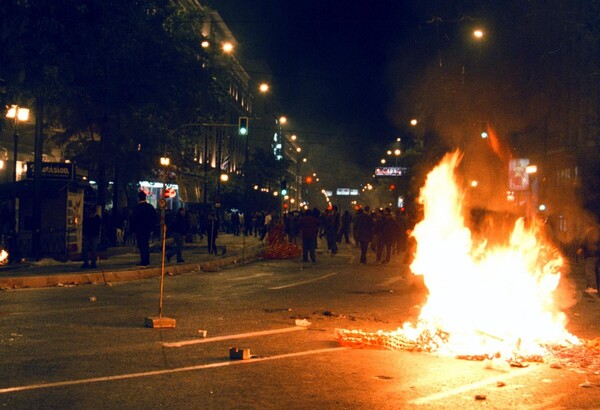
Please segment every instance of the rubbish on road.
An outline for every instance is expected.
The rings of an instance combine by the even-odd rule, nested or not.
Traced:
[[[98,301],[96,300],[98,299],[94,296],[90,296],[92,297],[89,297],[89,301],[94,302]]]
[[[312,324],[311,323],[311,322],[305,319],[295,319],[295,325],[297,326],[301,326],[306,327]]]
[[[586,388],[594,386],[587,380],[585,382],[580,384],[579,387],[583,387]]]
[[[497,387],[505,387],[506,385],[506,383],[502,381],[498,381],[496,384]]]
[[[250,349],[239,349],[234,347],[230,347],[229,351],[229,355],[231,360],[245,360],[250,359]]]
[[[198,334],[199,333],[201,337],[206,338],[207,336],[207,330],[198,330]]]
[[[171,318],[158,316],[160,317],[145,317],[145,327],[154,328],[176,328],[176,320]]]
[[[482,394],[479,394],[475,395],[475,400],[486,400],[487,396]]]

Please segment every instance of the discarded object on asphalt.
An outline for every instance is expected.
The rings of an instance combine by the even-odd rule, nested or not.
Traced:
[[[250,358],[250,349],[239,349],[234,347],[230,347],[229,351],[230,359],[233,360],[245,360]]]

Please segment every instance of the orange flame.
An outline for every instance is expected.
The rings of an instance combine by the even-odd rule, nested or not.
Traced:
[[[454,172],[461,159],[460,152],[455,152],[446,156],[435,169],[431,171],[419,197],[424,207],[424,219],[416,225],[412,235],[416,239],[417,247],[411,269],[414,274],[423,276],[424,282],[429,291],[428,299],[421,312],[416,327],[408,323],[398,332],[416,339],[425,331],[433,335],[438,329],[449,335],[438,351],[453,355],[500,354],[504,357],[513,357],[515,353],[522,355],[544,354],[544,344],[576,344],[580,341],[565,329],[566,315],[555,308],[553,298],[559,282],[562,258],[554,252],[549,252],[548,247],[532,228],[526,228],[523,219],[518,220],[506,245],[490,245],[486,242],[476,243],[465,223],[463,215],[463,195],[454,178]]]

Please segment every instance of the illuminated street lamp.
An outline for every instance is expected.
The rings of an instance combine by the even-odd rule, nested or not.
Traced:
[[[386,162],[387,161],[383,158],[380,160],[381,164],[385,164]]]
[[[416,126],[418,123],[417,119],[414,118],[410,120],[410,123],[412,126]]]
[[[297,147],[296,150],[299,154],[302,150],[301,147]]]
[[[17,182],[17,167],[18,145],[18,141],[19,137],[18,132],[18,123],[27,121],[29,117],[29,109],[21,107],[17,105],[12,105],[8,110],[6,116],[8,118],[14,120],[13,147],[13,182]]]
[[[232,43],[230,42],[226,42],[222,44],[222,48],[223,52],[228,53],[228,54],[232,52],[234,47]]]
[[[533,219],[533,214],[536,207],[537,199],[536,201],[537,191],[537,182],[534,187],[535,177],[537,170],[537,165],[531,164],[526,167],[526,173],[529,179],[529,217]]]
[[[221,182],[227,182],[229,179],[229,175],[227,174],[221,174],[220,178]]]
[[[270,88],[268,83],[261,83],[259,87],[259,91],[262,93],[264,93],[268,92]]]
[[[482,39],[484,37],[484,33],[481,29],[477,29],[473,31],[473,36],[477,39]]]

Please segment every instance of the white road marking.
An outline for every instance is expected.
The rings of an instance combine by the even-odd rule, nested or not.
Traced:
[[[396,282],[406,280],[401,276],[396,276],[394,277],[389,279],[383,282],[378,286],[381,286],[386,287]]]
[[[268,276],[272,276],[275,274],[271,272],[272,273],[258,273],[253,275],[247,276],[243,276],[235,278],[229,278],[226,280],[231,281],[242,281],[256,278],[261,277]]]
[[[251,360],[239,360],[183,367],[179,368],[118,375],[57,382],[36,384],[4,388],[0,389],[0,394],[47,388],[61,387],[102,382],[148,377],[176,373],[208,369],[236,365],[255,363],[303,356],[315,354],[328,353],[333,353],[344,350],[351,349],[347,347],[338,347],[334,348],[328,348],[297,352],[267,357],[250,359]]]
[[[165,347],[180,347],[188,345],[196,344],[207,343],[226,340],[246,338],[260,336],[282,333],[284,333],[302,330],[306,330],[307,327],[295,326],[285,328],[262,331],[253,332],[229,335],[209,338],[196,339],[185,341],[179,342],[175,342],[161,343]]]
[[[461,386],[424,397],[423,397],[410,401],[409,404],[424,404],[444,399],[448,397],[464,393],[471,390],[484,387],[484,386],[492,384],[512,378],[524,375],[533,371],[538,367],[530,366],[531,367],[518,369],[511,373],[507,373],[489,378],[473,383]]]
[[[321,280],[332,276],[337,275],[337,271],[329,274],[319,277],[304,281],[293,283],[291,284],[268,288],[268,289],[273,290],[277,290],[292,287],[301,285]]]

